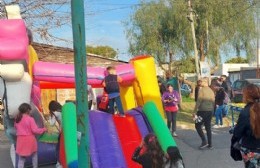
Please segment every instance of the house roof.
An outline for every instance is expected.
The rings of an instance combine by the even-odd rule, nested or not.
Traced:
[[[73,63],[74,61],[74,50],[70,48],[68,48],[56,46],[46,44],[38,43],[33,43],[32,45],[36,51],[38,55],[40,61],[52,62],[65,63]],[[87,53],[87,65],[90,66],[100,66],[104,67],[112,65],[126,64],[128,62],[120,60],[109,58],[104,57],[102,56],[89,53]]]

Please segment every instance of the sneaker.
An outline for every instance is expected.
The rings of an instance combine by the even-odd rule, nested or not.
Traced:
[[[208,145],[208,149],[213,150],[214,149],[212,145]]]
[[[199,147],[199,149],[203,149],[209,146],[208,145],[207,143],[202,143]]]
[[[118,116],[122,117],[126,117],[126,115],[125,114],[121,114]]]
[[[178,135],[177,136],[176,132],[174,132],[172,133],[173,137],[177,137]]]
[[[219,128],[219,125],[214,125],[213,128]]]
[[[225,125],[220,125],[219,128],[223,128],[224,126]]]
[[[56,164],[56,168],[62,168],[62,166],[58,161]]]

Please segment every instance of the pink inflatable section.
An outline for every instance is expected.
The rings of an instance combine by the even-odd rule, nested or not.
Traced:
[[[39,61],[34,64],[33,70],[34,80],[39,81],[52,82],[69,83],[73,83],[75,82],[74,73],[74,65],[72,64],[65,64],[57,63],[43,62]],[[98,67],[87,67],[87,78],[88,84],[96,87],[100,87],[104,78],[107,73],[106,68]],[[122,65],[116,66],[117,73],[123,80],[123,84],[126,85],[132,83],[135,78],[135,74],[133,66],[129,64],[124,64]]]
[[[12,20],[0,20],[0,60],[26,60],[28,63],[28,39],[27,35],[26,28],[24,21],[20,19],[16,19]]]

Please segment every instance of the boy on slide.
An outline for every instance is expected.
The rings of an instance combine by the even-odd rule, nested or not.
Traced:
[[[126,117],[125,116],[123,109],[119,91],[119,83],[123,82],[122,81],[122,79],[116,74],[116,70],[115,67],[111,66],[110,65],[107,69],[108,74],[105,78],[102,84],[105,88],[105,90],[108,95],[109,99],[108,108],[108,112],[112,114],[114,114],[115,110],[114,109],[114,104],[116,103],[117,108],[120,116],[122,117]]]

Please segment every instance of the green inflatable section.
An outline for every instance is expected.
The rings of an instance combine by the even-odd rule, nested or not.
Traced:
[[[48,143],[58,143],[58,138],[59,134],[55,133],[46,133],[42,134],[39,138],[40,143],[41,142]]]
[[[78,153],[77,134],[77,123],[76,112],[76,108],[74,104],[70,102],[71,103],[66,103],[62,108],[62,127],[64,135],[64,141],[66,156],[67,165],[78,160]]]
[[[166,152],[168,147],[171,146],[177,146],[175,141],[172,136],[169,130],[159,112],[154,102],[147,102],[144,106],[143,110],[148,119],[149,123],[150,123],[153,130],[158,139],[159,142],[164,152]]]

